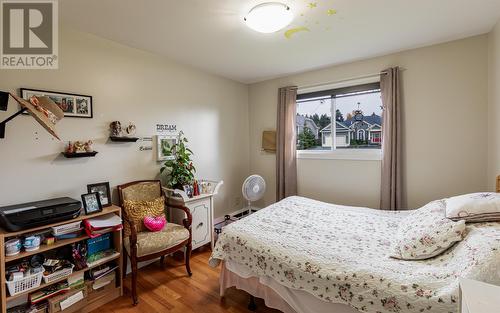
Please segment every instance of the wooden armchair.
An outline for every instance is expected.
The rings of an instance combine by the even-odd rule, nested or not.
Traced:
[[[124,237],[124,249],[130,258],[131,262],[132,278],[132,296],[134,305],[138,304],[137,287],[137,263],[158,258],[163,265],[165,255],[171,254],[185,247],[185,264],[188,275],[192,275],[190,268],[189,260],[192,248],[191,238],[192,239],[191,227],[192,219],[190,211],[186,207],[178,205],[168,205],[168,207],[179,209],[185,212],[187,218],[183,220],[183,226],[172,223],[167,223],[163,230],[159,232],[137,231],[141,228],[128,218],[123,206],[125,200],[146,201],[151,201],[165,195],[158,180],[145,180],[132,182],[118,186],[118,192],[120,205],[122,209],[124,223],[128,223],[130,227],[130,236]],[[127,264],[127,258],[125,255],[123,268],[126,272]]]

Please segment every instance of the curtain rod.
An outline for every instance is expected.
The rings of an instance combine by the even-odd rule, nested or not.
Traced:
[[[308,85],[304,85],[298,86],[298,89],[304,89],[308,88],[319,87],[324,85],[328,85],[340,83],[355,80],[367,78],[378,77],[376,76],[384,75],[388,73],[387,71],[381,71],[381,72],[369,74],[353,77],[341,79],[341,80],[326,82],[316,84]],[[404,71],[407,69],[400,67],[400,71]]]

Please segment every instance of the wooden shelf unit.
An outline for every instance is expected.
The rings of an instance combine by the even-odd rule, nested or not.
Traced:
[[[8,295],[5,273],[6,264],[18,260],[37,254],[56,249],[77,242],[89,239],[88,235],[82,235],[76,238],[60,240],[52,245],[41,245],[38,250],[29,252],[24,251],[14,256],[5,257],[5,242],[11,238],[33,233],[53,227],[70,223],[111,213],[118,214],[121,218],[121,208],[117,206],[114,205],[104,208],[102,212],[86,215],[82,214],[77,218],[65,221],[15,232],[10,232],[0,229],[0,313],[6,313],[8,302],[21,297],[26,296],[34,291],[39,290],[56,283],[66,280],[68,277],[62,278],[54,281],[48,284],[43,283],[38,287],[30,290],[13,296]],[[116,253],[103,259],[92,263],[86,268],[79,271],[75,271],[72,275],[84,273],[95,267],[114,260],[118,267],[115,271],[116,274],[117,286],[111,295],[106,295],[106,297],[97,297],[93,300],[88,302],[85,307],[80,312],[88,312],[123,295],[122,275],[123,275],[122,231],[115,231],[112,236],[113,244]]]

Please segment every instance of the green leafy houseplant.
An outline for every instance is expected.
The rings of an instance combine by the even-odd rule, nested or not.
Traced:
[[[185,144],[189,141],[184,136],[183,132],[181,131],[175,144],[171,145],[167,143],[162,149],[164,154],[174,156],[174,159],[165,161],[159,172],[163,173],[167,169],[167,188],[177,188],[182,190],[183,185],[191,185],[194,181],[194,174],[196,170],[192,162],[191,157],[193,153]]]

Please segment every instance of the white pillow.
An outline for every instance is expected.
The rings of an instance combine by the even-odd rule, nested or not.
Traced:
[[[446,199],[446,217],[447,217],[453,220],[464,220],[468,222],[477,222],[500,221],[500,193],[485,192],[480,193],[474,193],[453,197]]]
[[[413,211],[405,218],[399,228],[391,246],[390,256],[394,258],[406,260],[418,260],[427,259],[441,254],[455,243],[462,240],[465,233],[465,221],[455,222],[445,217],[445,205],[443,201],[439,200],[430,203],[419,209]]]

